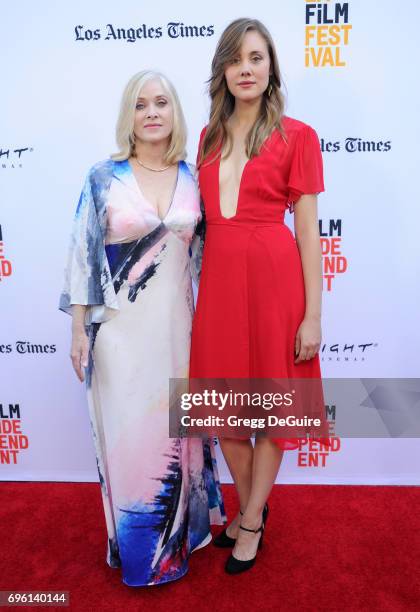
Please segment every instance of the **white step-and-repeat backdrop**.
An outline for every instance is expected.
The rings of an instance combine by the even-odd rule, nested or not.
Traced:
[[[288,93],[287,114],[311,124],[319,134],[324,156],[326,192],[319,199],[324,268],[322,367],[325,377],[418,377],[420,334],[418,314],[419,294],[420,208],[418,204],[419,144],[417,49],[419,10],[418,1],[365,0],[309,2],[303,0],[215,1],[207,3],[192,1],[150,3],[139,0],[65,2],[18,0],[2,3],[0,28],[1,80],[0,111],[0,477],[4,480],[97,481],[97,474],[83,386],[76,379],[69,361],[70,318],[57,310],[72,219],[86,170],[115,150],[114,131],[121,93],[130,76],[143,68],[161,69],[172,79],[179,92],[189,126],[189,159],[194,162],[199,132],[206,121],[208,106],[205,85],[216,43],[225,25],[238,16],[255,16],[267,24],[275,40]],[[313,446],[286,453],[278,482],[290,483],[420,484],[418,439],[337,439],[331,451]],[[222,480],[230,480],[223,461],[219,461]]]

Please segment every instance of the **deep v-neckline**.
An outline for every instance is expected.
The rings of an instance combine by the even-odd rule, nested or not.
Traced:
[[[221,203],[220,174],[220,170],[222,158],[221,150],[217,158],[217,183],[218,205],[219,213],[222,218],[226,220],[231,220],[238,216],[241,192],[241,188],[245,172],[247,168],[252,159],[248,159],[244,165],[242,170],[238,188],[235,211],[234,215],[227,217],[222,213]]]
[[[139,194],[142,199],[152,210],[157,219],[162,223],[164,223],[172,209],[179,183],[180,177],[180,166],[181,162],[177,162],[177,174],[175,184],[172,193],[167,211],[163,217],[160,216],[157,210],[143,192],[137,179],[129,160],[127,158],[127,163],[133,180]]]
[[[222,219],[229,220],[233,219],[237,217],[239,213],[240,202],[241,196],[241,189],[245,174],[251,162],[253,161],[254,157],[248,159],[243,168],[239,182],[235,213],[233,216],[227,217],[222,214],[220,192],[220,170],[222,155],[222,147],[220,147],[216,160],[217,190],[218,208],[219,214]],[[261,149],[260,155],[263,149],[272,138],[276,131],[274,128],[271,133],[267,137],[262,144]]]

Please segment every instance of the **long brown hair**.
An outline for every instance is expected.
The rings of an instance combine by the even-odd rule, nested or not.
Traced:
[[[258,155],[265,140],[277,127],[284,136],[281,120],[284,113],[285,101],[281,90],[282,84],[278,60],[273,40],[268,30],[258,19],[240,18],[229,24],[220,37],[211,66],[211,76],[209,80],[209,93],[211,100],[211,106],[208,126],[201,147],[199,158],[199,166],[207,156],[211,157],[221,146],[226,145],[226,157],[231,153],[233,142],[225,124],[233,112],[235,105],[235,99],[228,88],[224,73],[227,65],[237,55],[245,35],[249,31],[257,31],[267,43],[270,59],[270,77],[269,84],[263,96],[259,115],[249,132],[246,139],[246,153],[249,159]]]

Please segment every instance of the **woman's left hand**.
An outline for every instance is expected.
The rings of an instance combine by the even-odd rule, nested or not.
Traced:
[[[321,342],[321,329],[320,320],[305,318],[302,322],[298,329],[295,341],[295,363],[299,363],[306,360],[312,359],[319,351]]]

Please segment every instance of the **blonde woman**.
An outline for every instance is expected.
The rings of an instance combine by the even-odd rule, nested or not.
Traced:
[[[73,315],[71,359],[76,373],[82,382],[85,377],[108,535],[107,563],[112,567],[121,567],[123,580],[129,586],[160,584],[178,579],[187,572],[190,552],[210,542],[210,523],[221,524],[225,521],[212,442],[199,439],[169,439],[168,434],[168,380],[188,376],[193,300],[189,261],[189,249],[200,215],[199,197],[192,169],[185,161],[186,129],[182,110],[174,87],[162,74],[145,71],[132,76],[123,94],[117,128],[118,153],[89,170],[76,212],[64,289],[59,308]]]
[[[221,35],[213,60],[210,82],[211,111],[208,125],[202,132],[198,159],[200,189],[205,208],[206,232],[201,279],[192,338],[190,375],[194,378],[320,378],[319,352],[321,335],[321,254],[317,215],[317,194],[324,190],[321,152],[317,135],[309,125],[284,115],[284,103],[279,67],[273,40],[265,26],[257,20],[243,18],[233,21]],[[223,436],[219,442],[236,487],[239,501],[238,513],[230,524],[214,541],[216,546],[234,548],[226,563],[226,571],[232,574],[249,570],[255,562],[257,550],[261,547],[268,511],[267,500],[278,472],[284,450],[296,448],[297,439],[257,437],[254,448],[249,439],[231,439]],[[283,221],[287,208],[295,213],[295,238]],[[322,434],[329,435],[324,418]]]

